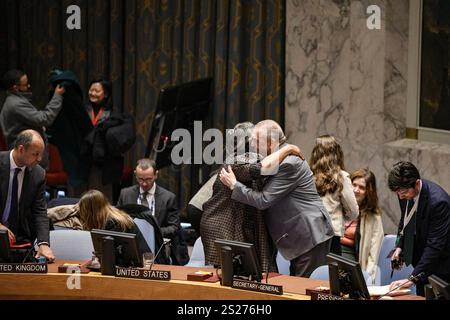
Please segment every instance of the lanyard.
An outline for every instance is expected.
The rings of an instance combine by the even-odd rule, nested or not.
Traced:
[[[155,199],[154,194],[151,200],[150,209],[151,214],[154,216],[155,214]]]
[[[92,117],[90,118],[92,118],[92,122],[94,126],[94,128],[97,124],[104,110],[104,108],[100,108],[99,112],[98,112],[97,116],[94,115],[94,111],[92,108],[91,113]]]
[[[407,208],[408,209],[409,200],[408,200],[406,205],[405,212],[404,221],[402,230],[399,234],[403,236],[404,232],[404,230],[417,210],[419,201],[419,197],[417,197],[417,199],[409,212],[408,212]]]
[[[156,214],[155,213],[155,200],[154,193],[151,198],[151,200],[149,206],[149,210],[152,215]],[[142,194],[140,194],[138,198],[138,204],[142,205],[143,199],[144,198]],[[151,195],[149,192],[148,195]],[[148,201],[147,202],[148,204]]]

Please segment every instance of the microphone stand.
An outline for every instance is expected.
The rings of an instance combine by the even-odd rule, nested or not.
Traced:
[[[400,288],[404,285],[410,281],[414,282],[418,280],[422,277],[424,276],[424,272],[422,272],[415,276],[411,275],[410,275],[406,281],[395,287],[386,293],[378,297],[377,300],[379,300],[383,297],[387,296],[394,291]]]
[[[154,264],[154,263],[159,255],[161,251],[165,246],[171,242],[171,241],[169,238],[168,240],[164,240],[163,244],[161,245],[154,258],[151,264],[150,263],[149,271],[151,271]]]
[[[268,268],[266,275],[266,284],[268,284],[268,275],[269,277],[270,267],[271,267],[274,260],[275,260],[275,256],[278,250],[274,250],[271,260],[269,261]],[[288,237],[288,233],[284,233],[283,235],[278,238],[275,242],[275,246],[276,248],[278,247],[278,243],[283,239],[287,237]]]

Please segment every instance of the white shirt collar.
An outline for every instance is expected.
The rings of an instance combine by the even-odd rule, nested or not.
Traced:
[[[153,196],[155,193],[156,187],[156,183],[155,181],[152,187],[148,192],[148,194]],[[143,194],[145,192],[140,186],[139,188],[140,194]]]
[[[19,167],[15,162],[13,156],[13,149],[10,153],[10,171],[12,171],[16,169],[16,168],[20,168],[24,173],[26,166]]]
[[[419,191],[417,195],[414,199],[414,202],[417,202],[420,196],[421,191],[422,187],[422,181],[420,178],[419,183],[420,181]]]

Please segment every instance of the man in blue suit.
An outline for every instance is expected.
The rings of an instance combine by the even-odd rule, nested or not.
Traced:
[[[435,183],[421,178],[418,170],[412,163],[401,161],[393,166],[389,174],[388,183],[390,190],[396,193],[400,201],[401,214],[395,251],[391,258],[398,261],[402,258],[406,265],[412,264],[414,268],[409,282],[405,279],[393,282],[391,288],[396,287],[406,282],[403,287],[407,288],[416,283],[418,294],[424,295],[424,286],[427,282],[428,276],[433,274],[450,283],[450,198],[447,192]]]

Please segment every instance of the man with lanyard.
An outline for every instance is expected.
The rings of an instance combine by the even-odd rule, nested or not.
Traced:
[[[427,282],[428,276],[434,274],[446,281],[450,281],[450,198],[447,192],[435,183],[421,178],[418,170],[412,163],[402,161],[395,164],[389,174],[388,181],[389,189],[398,195],[402,215],[400,220],[395,250],[391,259],[395,260],[401,264],[413,265],[414,269],[409,279],[398,280],[391,283],[391,289],[396,287],[409,288],[416,283],[417,289],[417,294],[424,296],[424,286]]]

